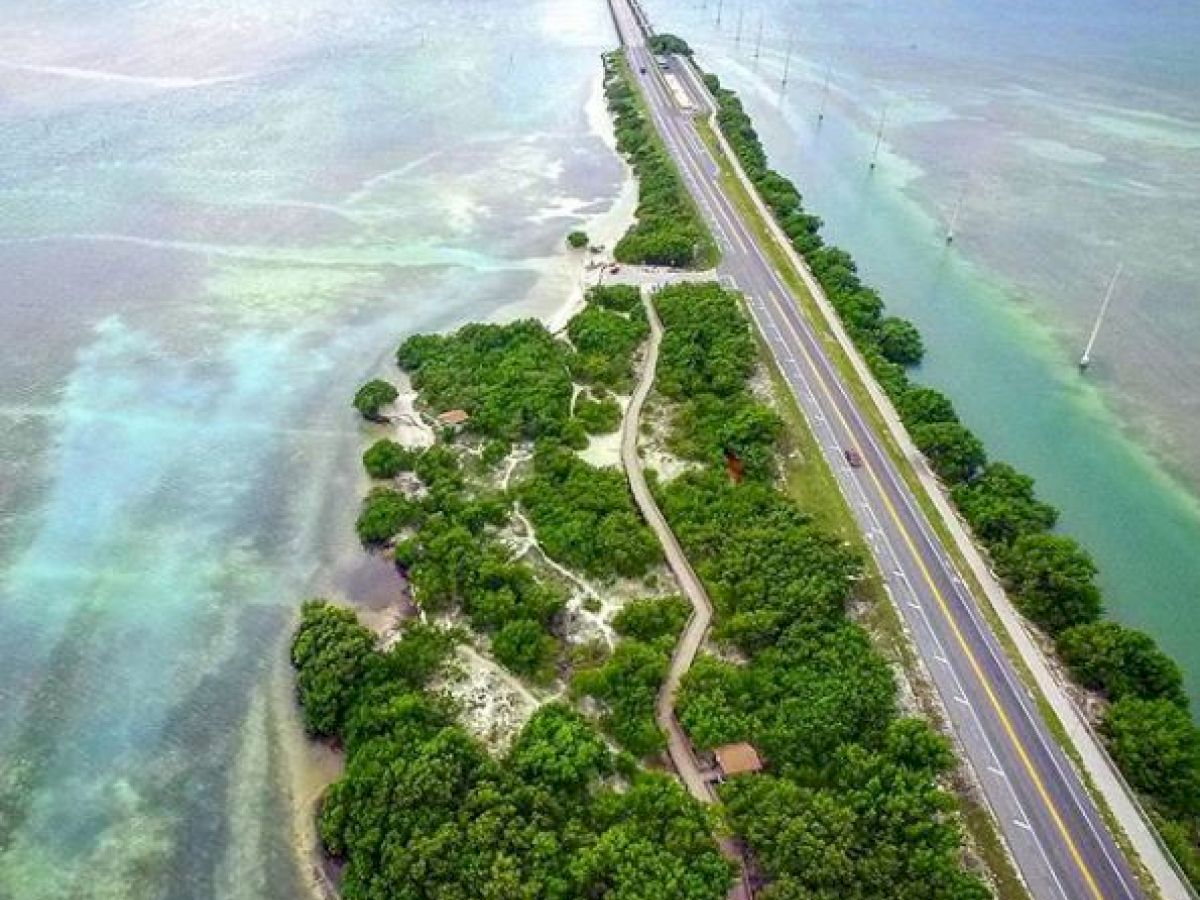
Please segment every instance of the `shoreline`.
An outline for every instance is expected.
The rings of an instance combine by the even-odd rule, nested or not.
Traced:
[[[523,298],[503,306],[489,321],[507,321],[526,315],[540,319],[553,334],[563,330],[571,317],[583,308],[586,288],[598,283],[604,267],[611,263],[611,248],[635,221],[639,185],[629,164],[617,153],[615,135],[605,102],[602,70],[594,76],[583,112],[592,131],[619,162],[621,177],[605,209],[593,213],[562,215],[564,226],[559,246]],[[343,772],[344,758],[323,742],[309,740],[301,728],[294,708],[292,712],[300,745],[287,744],[295,820],[295,849],[308,878],[312,900],[330,900],[340,895],[331,877],[330,862],[320,845],[316,817],[320,797]],[[390,565],[366,553],[353,541],[315,585],[325,594],[338,598],[369,619],[381,634],[392,630],[407,601],[401,581]],[[407,445],[425,443],[426,429],[414,422],[416,394],[404,373],[398,375],[389,368],[388,375],[401,391],[388,430],[390,437]],[[564,239],[573,226],[586,231],[593,244],[606,248],[598,254],[568,248]],[[383,590],[396,595],[393,602],[379,605]]]

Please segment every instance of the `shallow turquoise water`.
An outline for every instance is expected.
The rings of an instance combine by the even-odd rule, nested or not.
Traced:
[[[1062,528],[1079,537],[1097,559],[1111,615],[1150,631],[1185,668],[1192,697],[1200,697],[1200,393],[1200,274],[1192,224],[1200,218],[1200,120],[1195,119],[1200,67],[1200,14],[1193,5],[1162,3],[1150,10],[1102,0],[1086,4],[986,2],[956,7],[883,4],[744,3],[742,43],[737,42],[738,4],[726,4],[722,28],[714,24],[715,5],[648,0],[649,14],[660,28],[677,29],[696,45],[706,65],[742,94],[776,166],[794,178],[812,210],[826,219],[826,235],[852,252],[867,280],[880,288],[891,309],[918,322],[930,351],[919,377],[945,390],[993,453],[1036,475],[1042,493],[1062,510]],[[1091,371],[1083,378],[1073,367],[1112,268],[1120,258],[1127,266]],[[877,124],[887,108],[879,168],[868,171]],[[965,190],[956,242],[946,247],[945,226]],[[789,39],[794,49],[788,87],[780,86]],[[763,49],[755,60],[760,10],[765,18]],[[825,95],[826,118],[817,119]]]
[[[7,3],[0,27],[0,269],[6,276],[0,303],[0,676],[0,898],[295,898],[306,894],[310,867],[298,821],[313,780],[291,710],[283,642],[301,597],[348,578],[362,554],[350,543],[361,435],[348,401],[354,385],[382,368],[402,335],[490,316],[550,310],[562,301],[563,235],[614,198],[623,172],[584,115],[611,27],[603,4],[291,0],[250,4],[222,0],[62,1]]]

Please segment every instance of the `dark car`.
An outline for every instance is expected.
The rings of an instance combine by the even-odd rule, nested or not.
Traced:
[[[855,448],[845,448],[844,453],[845,459],[852,468],[861,468],[863,464],[863,459],[860,453]]]

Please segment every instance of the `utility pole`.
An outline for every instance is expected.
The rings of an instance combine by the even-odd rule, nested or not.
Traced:
[[[967,183],[964,183],[954,208],[948,229],[945,237],[945,241],[948,245],[954,241],[958,221],[965,199],[967,187]]]
[[[722,20],[723,0],[718,0],[717,8],[716,21],[717,26],[720,27]]]
[[[794,33],[790,33],[786,51],[783,74],[781,81],[781,86],[786,87],[790,70],[790,62],[793,49],[794,37]]]
[[[760,18],[753,57],[756,61],[760,58],[764,24],[762,15],[760,13]]]
[[[740,47],[744,14],[744,7],[739,6],[735,40],[735,44]]]
[[[1086,345],[1078,364],[1081,371],[1086,370],[1091,363],[1091,355],[1103,321],[1113,296],[1118,279],[1123,269],[1123,263],[1119,263],[1111,279]]]
[[[818,115],[818,123],[822,123],[825,116],[825,110],[829,89],[831,73],[831,63],[827,63],[826,71],[824,81]]]
[[[887,111],[886,105],[882,110],[877,130],[874,147],[869,167],[873,171],[877,166],[878,157]]]

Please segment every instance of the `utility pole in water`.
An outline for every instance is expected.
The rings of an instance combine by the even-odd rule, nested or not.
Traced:
[[[790,62],[793,50],[794,36],[793,32],[789,37],[785,57],[784,68],[781,80],[781,86],[786,88],[790,70]]]
[[[1081,371],[1086,370],[1090,364],[1092,352],[1105,316],[1108,310],[1119,277],[1123,269],[1123,263],[1119,263],[1111,279],[1086,345],[1078,364]]]
[[[869,166],[869,170],[874,170],[877,166],[878,156],[880,148],[885,121],[886,121],[887,107],[885,106],[881,113],[871,160]]]
[[[826,71],[824,81],[818,115],[818,124],[822,122],[825,116],[825,110],[829,89],[831,73],[831,63],[827,63]]]
[[[735,44],[740,47],[744,14],[744,7],[739,6],[737,24],[735,38]]]
[[[723,0],[718,0],[717,8],[716,21],[717,26],[720,27],[722,20]]]
[[[953,242],[955,238],[957,225],[965,200],[967,185],[965,182],[958,197],[946,234],[945,241],[948,245]]]
[[[764,25],[763,18],[760,13],[760,18],[753,57],[757,61],[760,57],[763,34],[763,29]]]

